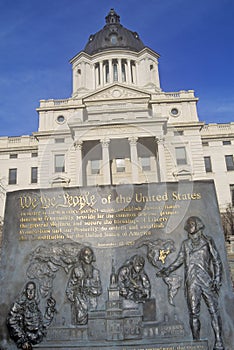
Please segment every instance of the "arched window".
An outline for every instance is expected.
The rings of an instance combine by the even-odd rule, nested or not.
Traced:
[[[135,66],[135,62],[133,61],[130,62],[131,77],[131,82],[134,83],[136,82],[136,78],[135,73],[136,75]]]
[[[104,67],[105,81],[107,84],[110,80],[109,65],[109,62],[108,61],[104,61],[103,65]]]
[[[121,63],[121,68],[122,78],[122,82],[126,82],[126,60],[122,60]]]
[[[118,81],[118,65],[117,60],[113,60],[112,62],[113,72],[113,81]]]
[[[117,44],[117,35],[116,34],[112,34],[110,38],[112,44],[115,45]]]
[[[98,63],[96,63],[95,68],[96,81],[97,85],[100,85],[101,84],[100,75],[100,64]]]

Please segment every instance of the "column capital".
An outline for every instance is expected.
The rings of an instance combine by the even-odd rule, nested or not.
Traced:
[[[79,140],[78,140],[74,142],[74,146],[76,150],[79,149],[77,150],[82,150],[83,145],[83,141]]]
[[[137,142],[138,141],[138,137],[134,136],[132,136],[128,138],[129,144],[131,145],[135,145]]]
[[[158,144],[164,145],[165,139],[165,137],[163,136],[158,136],[160,137],[155,137],[155,142]]]
[[[101,139],[100,141],[102,145],[102,147],[109,147],[110,139],[108,138],[103,138],[105,139]]]

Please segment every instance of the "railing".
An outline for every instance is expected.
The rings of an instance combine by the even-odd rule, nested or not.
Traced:
[[[28,146],[37,145],[38,142],[34,136],[24,135],[20,137],[19,136],[15,137],[0,137],[0,148],[4,148],[16,146],[16,147],[21,146],[19,147]]]
[[[230,133],[234,133],[234,124],[232,121],[231,123],[227,123],[217,124],[213,123],[204,125],[204,126],[201,131],[203,135],[206,134],[221,134]]]
[[[70,99],[64,99],[62,100],[52,100],[54,101],[54,105],[68,104],[69,100]]]
[[[190,90],[186,91],[184,90],[180,90],[182,91],[174,92],[163,92],[157,93],[157,94],[153,96],[153,98],[160,99],[181,99],[185,98],[187,99],[194,98],[194,90]]]
[[[69,99],[62,99],[56,100],[52,99],[46,100],[40,100],[40,108],[49,107],[53,107],[65,105],[74,104],[74,101],[75,100],[67,98]]]

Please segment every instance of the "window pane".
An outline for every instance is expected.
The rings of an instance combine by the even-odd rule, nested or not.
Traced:
[[[64,141],[65,143],[64,138],[56,138],[55,141],[55,143],[64,143]]]
[[[16,184],[17,182],[17,169],[15,168],[13,169],[9,169],[9,179],[8,183],[11,184]]]
[[[176,130],[178,131],[174,131],[174,136],[177,136],[184,135],[184,131],[182,130]]]
[[[122,81],[125,82],[126,82],[126,62],[124,61],[122,61],[121,65],[122,77]]]
[[[233,170],[234,170],[234,166],[233,155],[226,155],[225,158],[226,163],[226,167],[228,171]]]
[[[148,171],[151,170],[150,161],[150,157],[142,157],[141,160],[142,170]]]
[[[116,159],[116,166],[117,172],[124,172],[125,170],[125,159]]]
[[[231,199],[232,206],[234,206],[234,185],[230,185]]]
[[[37,179],[38,169],[37,167],[32,167],[31,170],[31,183],[37,183]]]
[[[109,77],[110,79],[109,74],[109,62],[107,61],[105,61],[103,65],[105,73],[105,82],[108,83],[109,81]]]
[[[176,147],[175,150],[176,155],[176,159],[177,165],[182,165],[187,164],[186,153],[185,147]]]
[[[100,172],[100,164],[99,160],[91,160],[91,174],[99,174]]]
[[[65,155],[55,155],[55,172],[65,172]]]
[[[205,166],[206,172],[212,172],[211,158],[209,156],[205,156],[207,157],[204,157]]]
[[[10,159],[13,159],[18,158],[18,154],[10,154]]]
[[[134,83],[135,83],[135,76],[134,72],[135,66],[135,62],[133,61],[132,60],[130,64],[131,76],[131,82]]]
[[[113,65],[113,77],[114,81],[118,81],[118,70],[117,65],[115,62]]]
[[[114,33],[111,37],[111,43],[113,44],[117,44],[117,37]]]

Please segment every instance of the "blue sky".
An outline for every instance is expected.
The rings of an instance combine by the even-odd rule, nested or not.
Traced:
[[[105,25],[105,17],[112,7],[120,16],[121,22],[126,28],[138,32],[144,44],[160,54],[160,68],[161,86],[164,91],[175,91],[193,89],[199,98],[198,107],[200,121],[219,123],[234,121],[234,0],[111,0],[0,0],[0,119],[1,123],[0,136],[14,136],[30,134],[38,128],[38,118],[36,110],[40,99],[63,99],[71,96],[71,67],[69,60],[83,49],[88,40],[90,34],[97,32]]]

